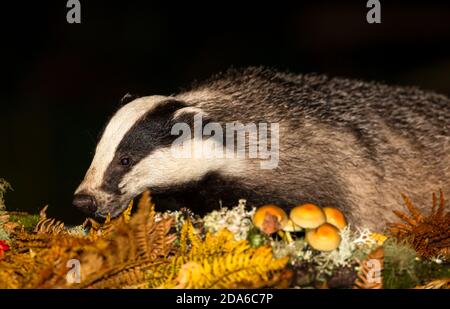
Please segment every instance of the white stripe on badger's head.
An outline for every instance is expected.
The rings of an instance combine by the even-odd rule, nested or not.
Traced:
[[[97,145],[95,155],[83,181],[77,189],[76,194],[83,191],[91,191],[99,189],[102,183],[104,174],[108,166],[114,157],[114,155],[119,144],[125,135],[135,124],[142,116],[152,110],[158,104],[167,99],[167,97],[161,96],[151,96],[139,98],[127,104],[118,110],[108,123],[98,144]]]
[[[94,158],[85,178],[76,191],[76,195],[87,195],[93,198],[96,204],[95,215],[105,217],[109,213],[113,217],[119,215],[124,209],[130,200],[147,189],[154,191],[169,189],[182,185],[200,180],[210,172],[217,172],[226,173],[240,165],[235,160],[216,158],[191,158],[187,159],[175,157],[171,151],[172,144],[177,137],[171,134],[173,125],[180,122],[187,123],[192,129],[195,115],[200,114],[207,116],[202,110],[188,105],[184,102],[170,97],[153,96],[137,99],[121,108],[112,118],[108,124],[97,146]],[[197,141],[193,141],[193,147],[204,147]],[[122,164],[125,157],[130,164]],[[89,212],[94,212],[91,208]]]

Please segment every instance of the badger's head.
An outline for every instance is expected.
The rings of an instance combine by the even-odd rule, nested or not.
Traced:
[[[194,116],[203,113],[200,109],[190,106],[184,102],[171,97],[151,96],[137,99],[125,105],[116,112],[107,125],[96,148],[94,157],[84,179],[75,192],[73,204],[78,208],[91,215],[105,217],[109,214],[114,217],[120,214],[127,206],[131,199],[148,189],[152,192],[162,192],[175,186],[182,186],[200,180],[208,173],[223,170],[228,163],[223,159],[182,158],[173,156],[172,144],[179,136],[170,134],[175,123],[187,123],[192,125]]]

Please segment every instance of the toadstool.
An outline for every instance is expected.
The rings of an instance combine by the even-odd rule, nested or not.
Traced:
[[[339,246],[341,239],[338,228],[333,225],[329,223],[324,223],[315,229],[307,230],[305,238],[308,244],[313,248],[317,250],[324,251],[330,251],[335,250]]]
[[[290,219],[298,226],[305,228],[315,228],[322,224],[326,222],[326,217],[324,213],[321,208],[313,204],[304,204],[295,207],[291,210],[290,215]]]
[[[291,219],[288,219],[284,225],[282,226],[282,230],[285,232],[281,235],[283,239],[285,239],[288,243],[292,243],[293,241],[292,237],[290,233],[293,232],[298,232],[303,230],[300,226],[296,225]]]
[[[280,230],[284,226],[288,220],[287,215],[284,210],[279,207],[275,205],[270,204],[261,207],[257,209],[254,215],[253,220],[254,225],[262,231],[267,234],[271,234],[276,232]]]
[[[324,207],[323,210],[326,216],[326,222],[331,224],[335,226],[341,230],[345,228],[347,224],[346,220],[343,214],[339,209],[331,207]]]

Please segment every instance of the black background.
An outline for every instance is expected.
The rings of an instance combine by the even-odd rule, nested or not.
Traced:
[[[426,308],[430,306],[444,308],[448,303],[449,298],[447,290],[353,290],[349,289],[345,290],[294,289],[286,290],[273,289],[257,290],[247,290],[243,289],[237,290],[155,290],[148,289],[132,290],[98,290],[94,289],[74,290],[23,290],[0,290],[1,304],[8,308],[15,306],[22,307],[45,303],[46,308],[77,308],[92,307],[133,308],[140,307],[157,308],[161,306],[169,306],[173,308],[183,308],[187,307],[200,308],[234,308],[239,307],[270,308],[358,308]],[[224,292],[230,301],[236,299],[240,296],[245,299],[245,295],[264,294],[273,294],[272,300],[268,303],[221,303]],[[207,307],[202,304],[177,304],[178,297],[183,297],[183,293],[186,296],[210,296],[210,301]],[[257,296],[253,299],[263,299]]]
[[[420,4],[394,4],[390,1],[382,1],[382,24],[366,23],[366,1],[350,2],[327,2],[315,1],[293,4],[282,2],[236,2],[232,1],[182,4],[168,2],[164,5],[149,1],[120,2],[81,0],[82,24],[66,23],[66,1],[39,1],[14,5],[1,3],[1,66],[3,78],[0,100],[0,176],[11,182],[15,191],[7,194],[7,208],[34,212],[50,202],[49,214],[71,223],[77,223],[84,217],[71,207],[71,196],[84,174],[91,160],[99,132],[126,92],[144,95],[174,93],[191,83],[232,66],[264,65],[294,72],[316,72],[403,85],[413,85],[450,95],[450,11],[448,6],[424,1]]]

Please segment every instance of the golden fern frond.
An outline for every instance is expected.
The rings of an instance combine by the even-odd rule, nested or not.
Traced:
[[[207,233],[204,240],[197,234],[191,221],[187,220],[183,225],[180,238],[180,252],[184,255],[188,255],[190,259],[199,261],[205,258],[213,258],[217,256],[222,255],[237,249],[238,247],[242,252],[251,247],[247,241],[243,240],[238,241],[234,240],[234,234],[226,229],[221,229],[217,234]]]
[[[277,259],[273,257],[272,249],[268,246],[256,248],[251,248],[247,241],[236,241],[230,231],[224,229],[215,234],[208,233],[203,241],[196,233],[191,223],[188,219],[182,227],[180,254],[173,258],[170,263],[156,270],[152,270],[147,273],[147,278],[150,286],[166,288],[237,288],[240,283],[251,282],[254,287],[262,287],[268,285],[278,272],[283,270],[289,258]],[[188,242],[190,242],[190,248],[188,249]]]
[[[179,250],[181,255],[183,255],[187,254],[189,248],[188,247],[188,241],[189,229],[193,228],[193,226],[189,219],[187,219],[184,223],[181,228],[179,239],[180,239],[180,248]]]
[[[192,248],[189,254],[190,259],[193,260],[214,259],[215,257],[224,255],[231,252],[236,252],[238,253],[243,252],[250,248],[250,244],[246,240],[242,240],[238,241],[234,240],[234,235],[228,229],[223,229],[215,235],[208,233],[205,237],[205,239],[202,243],[201,241],[197,244],[193,244]]]
[[[280,271],[284,268],[287,262],[287,258],[278,259],[274,259],[271,248],[267,247],[261,247],[256,249],[252,249],[242,252],[233,252],[211,259],[205,259],[202,261],[189,261],[181,266],[176,278],[162,285],[162,287],[171,288],[235,288],[239,287],[241,282],[253,282],[255,287],[263,287],[268,283],[275,272]]]
[[[133,206],[133,202],[134,204],[133,200],[131,200],[128,206],[125,211],[124,211],[122,215],[124,219],[125,223],[129,223],[131,219],[131,213]]]

